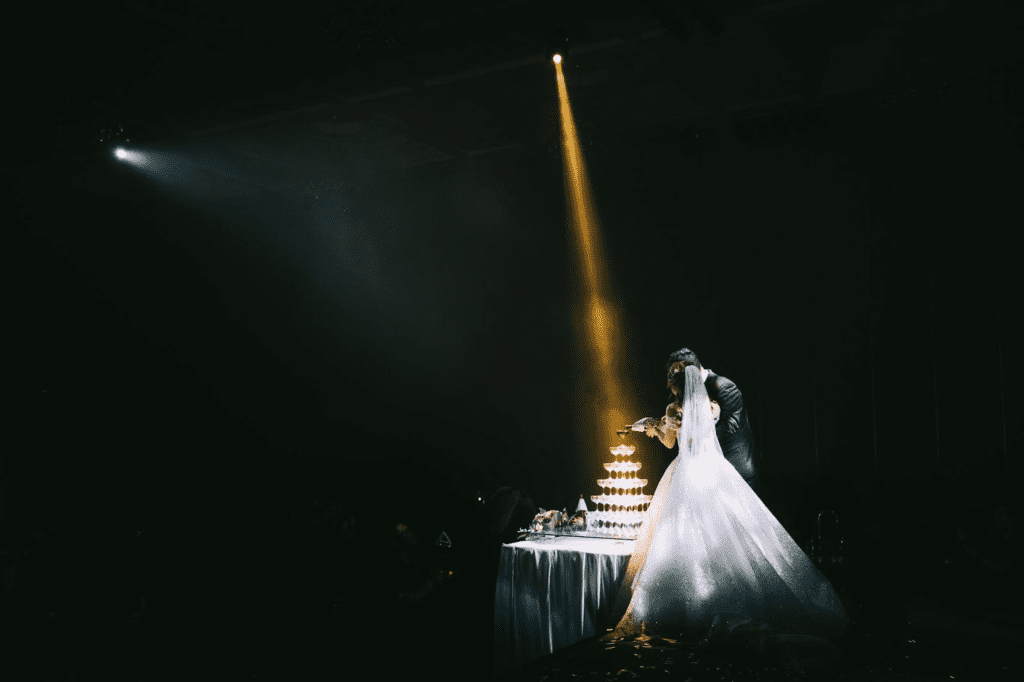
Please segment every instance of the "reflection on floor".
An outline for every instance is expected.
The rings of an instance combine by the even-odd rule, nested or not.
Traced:
[[[592,638],[512,672],[501,680],[558,682],[585,679],[682,679],[690,681],[830,679],[855,681],[866,680],[1002,680],[1021,679],[1019,653],[1024,645],[1024,619],[988,613],[965,614],[926,598],[918,598],[898,609],[879,603],[863,606],[849,599],[847,605],[855,624],[837,646],[820,639],[796,636],[759,637],[723,645],[712,642],[688,642],[667,638],[642,636],[607,642]]]

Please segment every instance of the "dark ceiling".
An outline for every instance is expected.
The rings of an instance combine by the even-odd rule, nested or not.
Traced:
[[[553,49],[568,51],[567,68],[591,144],[609,134],[664,125],[703,125],[749,137],[772,125],[782,132],[816,125],[822,103],[841,98],[882,101],[939,93],[954,77],[1008,69],[1016,62],[1019,15],[992,3],[923,2],[903,4],[880,2],[646,0],[636,3],[543,2],[539,1],[422,3],[401,1],[301,2],[285,11],[233,1],[179,3],[128,0],[104,5],[104,11],[78,6],[32,25],[60,59],[44,71],[31,61],[13,77],[29,86],[34,102],[32,155],[51,147],[60,153],[78,152],[117,140],[151,142],[180,135],[302,122],[306,139],[344,143],[359,138],[355,123],[387,108],[405,138],[409,166],[514,147],[534,151],[550,145],[550,100],[538,96],[554,87],[550,79],[535,77]]]

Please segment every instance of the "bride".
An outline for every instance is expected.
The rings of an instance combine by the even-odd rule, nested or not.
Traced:
[[[725,457],[715,434],[716,413],[703,382],[708,372],[694,363],[670,369],[670,381],[680,403],[669,406],[669,424],[678,427],[679,453],[660,480],[638,536],[612,613],[620,622],[609,638],[646,633],[673,634],[695,639],[752,628],[774,634],[800,634],[837,639],[849,623],[844,608],[830,583],[818,570]],[[631,428],[650,432],[651,420],[642,420]]]

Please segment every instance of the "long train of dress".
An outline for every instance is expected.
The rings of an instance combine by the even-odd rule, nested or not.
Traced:
[[[638,536],[613,613],[622,617],[614,634],[661,632],[698,638],[707,636],[713,625],[717,632],[731,632],[743,624],[773,633],[807,634],[835,640],[845,631],[849,621],[837,594],[828,581],[726,459],[717,440],[707,394],[696,370],[687,379],[687,391],[679,437],[679,453],[659,483]]]

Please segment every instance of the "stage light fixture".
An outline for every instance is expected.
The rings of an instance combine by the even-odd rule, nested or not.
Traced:
[[[115,156],[120,159],[124,159],[127,158],[128,154],[123,148],[117,148],[115,151]]]
[[[564,30],[558,29],[547,37],[545,47],[545,58],[551,59],[554,64],[565,64],[570,50],[570,43],[568,37],[566,37]]]

